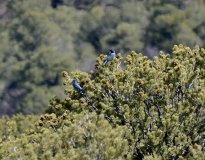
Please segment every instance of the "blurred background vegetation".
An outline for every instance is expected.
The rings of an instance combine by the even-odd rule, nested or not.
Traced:
[[[93,68],[96,56],[101,53],[107,53],[109,48],[114,48],[117,52],[128,53],[132,50],[142,52],[150,58],[158,54],[160,49],[170,54],[172,45],[181,43],[191,47],[197,45],[201,47],[205,46],[205,0],[137,0],[69,0],[0,0],[0,99],[0,116],[5,115],[12,115],[16,113],[31,114],[40,114],[44,112],[48,105],[48,101],[53,95],[62,96],[62,88],[60,74],[62,70],[79,70],[88,71]]]

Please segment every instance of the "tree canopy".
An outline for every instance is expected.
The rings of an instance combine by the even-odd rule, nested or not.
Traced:
[[[50,99],[50,104],[46,114],[39,117],[31,116],[26,117],[16,116],[9,120],[7,117],[0,120],[0,133],[2,138],[0,148],[0,158],[4,160],[21,158],[26,159],[30,158],[37,159],[77,159],[134,159],[138,160],[173,159],[204,159],[205,154],[204,149],[205,145],[204,141],[205,101],[205,71],[204,67],[205,49],[197,47],[192,49],[182,45],[174,45],[172,54],[159,53],[159,57],[155,57],[151,60],[139,53],[133,51],[124,58],[119,54],[105,65],[102,65],[107,57],[103,54],[99,55],[96,60],[95,70],[89,73],[80,71],[70,72],[63,71],[65,91],[64,89],[65,98],[58,96]],[[75,78],[86,93],[84,94],[73,88],[72,81]],[[28,119],[32,122],[27,124]],[[124,62],[124,66],[119,65]]]
[[[103,1],[93,0],[43,0],[45,1],[38,0],[34,1],[30,0],[6,0],[0,2],[0,37],[1,41],[0,46],[0,102],[1,116],[4,114],[12,115],[16,113],[32,114],[39,114],[44,112],[47,106],[47,102],[53,94],[61,95],[61,80],[59,73],[63,70],[71,71],[78,70],[88,71],[92,68],[93,69],[95,57],[101,53],[105,53],[110,49],[114,49],[118,52],[124,53],[128,53],[132,50],[141,52],[150,57],[158,54],[160,49],[170,54],[173,45],[181,43],[193,47],[196,45],[204,46],[205,39],[204,26],[205,22],[203,17],[205,9],[204,0],[188,0],[184,1],[172,0],[159,0],[155,1],[131,0],[124,1],[120,0],[107,0]]]

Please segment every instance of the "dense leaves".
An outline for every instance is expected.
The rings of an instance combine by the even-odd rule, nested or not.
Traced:
[[[171,55],[160,52],[160,56],[150,60],[146,57],[133,51],[124,60],[124,64],[122,67],[123,58],[120,53],[111,61],[103,65],[106,55],[100,55],[96,60],[96,70],[89,73],[80,71],[76,72],[63,72],[65,91],[65,98],[57,96],[50,100],[50,105],[46,114],[39,117],[28,117],[16,116],[10,120],[6,117],[0,120],[1,126],[0,131],[1,135],[0,150],[1,159],[26,159],[31,156],[34,159],[65,159],[69,157],[71,159],[77,159],[81,158],[88,159],[145,159],[149,160],[160,159],[202,159],[205,155],[204,149],[205,145],[204,141],[205,101],[204,95],[205,89],[205,71],[204,67],[205,49],[197,47],[192,50],[188,47],[181,45],[175,45]],[[82,94],[73,88],[72,82],[73,78],[77,79],[81,87],[86,91]],[[28,119],[31,123],[27,123]]]
[[[36,114],[43,113],[47,107],[47,103],[50,97],[55,94],[61,94],[61,89],[60,85],[61,79],[59,74],[62,70],[66,70],[70,71],[80,69],[88,72],[95,65],[92,65],[97,54],[108,51],[108,49],[115,49],[119,52],[128,53],[132,50],[140,51],[149,57],[157,56],[160,49],[171,53],[171,47],[175,44],[181,43],[192,47],[196,45],[204,46],[205,38],[204,28],[205,22],[203,17],[205,9],[204,0],[188,0],[184,1],[172,0],[159,0],[153,1],[131,0],[124,1],[120,0],[107,0],[103,1],[93,0],[17,0],[5,0],[0,2],[0,37],[1,41],[0,46],[0,107],[1,111],[0,115],[7,114],[11,115],[19,112],[26,114],[34,113]]]
[[[51,100],[48,112],[54,113],[58,116],[62,116],[65,112],[69,111],[73,113],[80,113],[86,110],[95,112],[99,114],[103,114],[105,118],[114,128],[117,126],[126,126],[131,133],[132,137],[129,141],[134,148],[132,155],[137,158],[142,156],[156,155],[164,159],[192,158],[195,157],[199,158],[203,156],[204,142],[204,121],[205,113],[204,102],[205,83],[204,79],[205,75],[204,64],[205,50],[197,47],[193,50],[180,44],[179,46],[174,46],[172,55],[170,55],[160,52],[160,56],[150,60],[141,54],[133,52],[127,56],[124,62],[124,67],[120,66],[122,59],[120,54],[112,61],[105,66],[102,64],[107,57],[100,55],[97,59],[96,70],[90,73],[80,72],[71,72],[73,73],[62,72],[65,79],[64,83],[66,86],[65,92],[68,98],[62,100],[55,98]],[[76,78],[87,93],[87,98],[74,90],[71,84],[72,78]]]
[[[62,72],[64,78],[65,92],[65,98],[57,96],[50,100],[50,104],[46,114],[39,117],[28,117],[16,116],[10,120],[6,117],[0,120],[0,130],[1,138],[0,153],[1,159],[26,159],[31,156],[34,159],[64,159],[68,158],[73,159],[136,159],[140,160],[145,159],[149,160],[160,159],[202,159],[205,155],[204,149],[205,147],[205,132],[204,128],[205,116],[205,71],[204,67],[205,49],[197,47],[193,49],[182,45],[175,45],[171,55],[160,52],[159,57],[155,57],[151,60],[144,56],[133,51],[124,60],[120,53],[111,61],[104,65],[103,64],[107,56],[101,54],[96,60],[96,70],[89,73],[80,71],[74,72]],[[80,85],[86,93],[81,93],[73,88],[72,81],[74,77]]]
[[[31,160],[40,159],[45,160],[54,159],[58,160],[77,159],[123,159],[124,156],[130,159],[131,156],[128,151],[131,149],[128,145],[128,141],[127,138],[131,135],[126,130],[126,126],[119,126],[113,129],[106,120],[104,120],[103,116],[98,116],[94,113],[83,112],[79,114],[73,114],[69,113],[65,114],[63,118],[64,124],[62,127],[56,130],[54,128],[35,126],[33,120],[38,117],[30,117],[24,118],[24,121],[22,121],[23,116],[16,116],[11,120],[8,121],[8,118],[4,118],[0,120],[1,127],[3,124],[5,128],[0,128],[0,132],[2,137],[0,147],[0,157],[2,160],[11,159],[9,160],[24,159],[33,159]],[[40,119],[48,122],[53,126],[58,123],[55,114],[51,115],[46,115]],[[30,126],[27,125],[27,120],[30,120]]]

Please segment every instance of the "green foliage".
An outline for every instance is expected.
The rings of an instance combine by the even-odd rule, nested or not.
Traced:
[[[11,141],[15,139],[16,138],[20,138],[22,134],[28,134],[34,130],[35,130],[39,117],[40,116],[33,116],[29,115],[25,117],[26,116],[20,115],[15,115],[15,116],[11,118],[5,117],[1,118],[0,121],[0,138],[1,136],[0,143],[1,143],[5,141]]]
[[[108,48],[112,48],[114,47],[119,50],[127,51],[131,49],[136,50],[142,50],[144,46],[143,39],[144,41],[145,30],[143,30],[148,24],[148,12],[142,2],[138,1],[132,1],[128,2],[119,2],[115,5],[111,5],[104,8],[97,5],[91,9],[91,11],[84,17],[82,25],[81,23],[81,28],[83,32],[80,32],[80,36],[84,41],[88,41],[98,50],[105,50]]]
[[[164,2],[162,0],[155,4],[155,8],[153,9],[152,10],[151,22],[148,28],[147,32],[148,38],[147,36],[148,43],[149,43],[155,46],[159,46],[157,47],[164,50],[171,50],[172,45],[181,43],[189,46],[193,46],[197,45],[204,46],[203,39],[200,35],[201,35],[201,29],[200,29],[203,25],[204,24],[203,20],[200,15],[202,15],[204,11],[204,1],[192,1],[188,0],[184,1],[170,1],[172,0]]]
[[[2,160],[11,159],[9,160],[24,159],[34,159],[43,159],[41,160],[50,159],[62,160],[71,159],[83,159],[87,160],[92,159],[125,159],[122,157],[127,157],[130,159],[131,155],[127,152],[130,150],[127,139],[130,135],[126,130],[126,126],[119,126],[115,128],[112,128],[102,115],[97,115],[94,113],[83,112],[79,114],[68,113],[64,115],[63,119],[65,123],[61,128],[55,129],[54,126],[54,119],[57,120],[54,114],[41,117],[41,121],[48,122],[50,127],[38,127],[38,126],[34,129],[29,126],[25,125],[23,126],[29,130],[29,132],[19,135],[16,128],[19,128],[20,124],[15,124],[19,121],[11,120],[7,122],[8,125],[4,127],[11,132],[7,141],[3,141],[0,146],[0,157]],[[1,128],[1,132],[8,135],[8,132],[2,129]],[[2,125],[5,121],[3,118],[0,122]],[[24,125],[27,119],[24,120]],[[10,136],[12,135],[16,138]]]
[[[205,50],[197,47],[192,50],[188,47],[181,45],[174,46],[172,55],[170,55],[160,52],[160,56],[150,60],[141,54],[134,52],[127,56],[124,62],[125,66],[121,69],[120,65],[122,58],[120,54],[112,61],[105,66],[102,64],[107,56],[101,55],[97,58],[96,71],[90,73],[80,72],[70,72],[72,73],[62,72],[65,79],[64,83],[66,86],[65,93],[68,97],[63,100],[56,98],[52,99],[50,103],[49,113],[55,113],[57,117],[61,117],[68,111],[77,114],[87,111],[94,111],[98,114],[102,114],[114,128],[118,126],[126,126],[131,134],[130,142],[131,152],[133,157],[148,156],[147,159],[161,158],[164,159],[176,159],[180,158],[193,159],[191,158],[200,159],[204,154],[204,124],[205,110],[204,106],[205,100],[204,95],[205,89],[204,84],[205,72],[204,67]],[[71,82],[73,78],[78,79],[79,83],[86,91],[88,98],[85,98],[74,90]],[[59,123],[56,127],[60,127]]]
[[[41,116],[28,116],[24,118],[22,115],[14,116],[11,120],[6,117],[0,120],[0,134],[1,138],[0,149],[0,159],[57,159],[140,159],[152,160],[159,159],[190,159],[202,160],[205,155],[204,146],[205,98],[205,71],[204,67],[205,49],[197,47],[193,49],[182,45],[175,45],[171,55],[160,52],[159,57],[155,57],[151,60],[144,56],[133,51],[125,58],[123,68],[121,64],[123,57],[119,54],[105,66],[103,63],[107,55],[100,55],[96,60],[96,70],[89,73],[79,71],[70,73],[63,71],[65,90],[65,99],[57,96],[51,99],[47,113]],[[72,82],[75,77],[88,95],[85,97],[73,89]]]
[[[181,43],[192,47],[196,45],[203,46],[205,41],[205,22],[203,17],[205,9],[205,5],[203,0],[188,0],[184,1],[174,0],[157,0],[153,1],[131,0],[124,1],[122,0],[106,0],[102,1],[94,0],[63,0],[63,3],[55,9],[51,7],[51,0],[17,0],[5,0],[0,3],[0,37],[1,41],[0,46],[0,107],[1,111],[0,116],[4,114],[11,115],[17,113],[21,113],[28,114],[32,113],[37,114],[43,113],[47,106],[47,102],[54,93],[60,96],[61,92],[60,83],[61,79],[58,73],[64,70],[70,71],[79,69],[85,71],[89,71],[93,66],[94,60],[97,54],[104,52],[111,48],[123,53],[127,53],[131,50],[135,50],[142,52],[150,57],[157,55],[159,50],[163,50],[171,53],[171,46]],[[38,100],[37,104],[33,99]]]
[[[0,109],[4,111],[3,113],[12,114],[11,109],[15,112],[20,112],[26,114],[34,113],[35,114],[43,113],[51,96],[55,93],[60,94],[60,86],[58,85],[60,81],[59,72],[64,69],[74,69],[75,67],[74,62],[77,57],[75,54],[73,43],[73,36],[78,30],[78,25],[76,20],[78,15],[73,13],[72,8],[66,8],[59,12],[55,12],[49,7],[46,8],[38,7],[39,4],[46,6],[50,2],[48,1],[43,3],[35,1],[36,2],[31,3],[27,1],[20,2],[14,1],[8,1],[7,4],[8,9],[11,13],[12,21],[6,24],[7,29],[2,32],[0,36],[3,40],[3,42],[0,46],[1,50],[1,59],[2,61],[0,75],[1,73],[1,94],[0,96],[2,100]],[[75,21],[74,25],[69,21]],[[32,7],[29,11],[28,7]],[[6,109],[7,106],[11,108]]]

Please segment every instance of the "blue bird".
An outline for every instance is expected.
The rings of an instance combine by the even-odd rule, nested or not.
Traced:
[[[110,49],[109,54],[109,55],[105,61],[103,65],[105,65],[110,61],[111,61],[115,58],[116,54],[114,50]]]
[[[74,89],[82,95],[86,96],[84,89],[80,86],[76,79],[73,79],[72,84]]]

